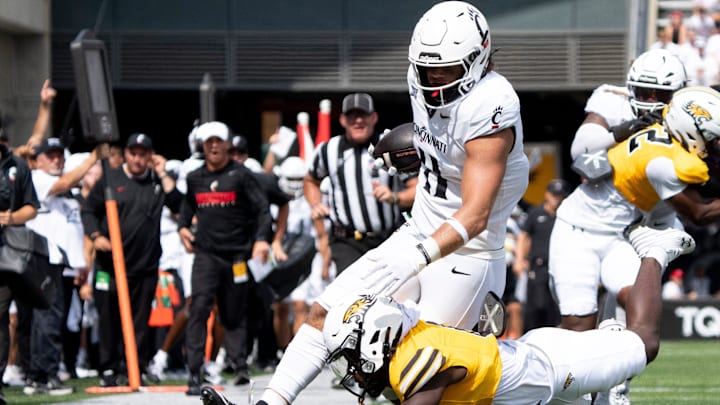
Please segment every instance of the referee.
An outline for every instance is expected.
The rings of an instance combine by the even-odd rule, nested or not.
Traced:
[[[317,148],[304,183],[305,196],[312,209],[312,215],[318,238],[318,251],[323,255],[326,268],[333,260],[337,268],[338,274],[369,250],[378,246],[401,222],[400,207],[410,207],[414,201],[416,177],[404,178],[389,176],[386,172],[373,169],[373,158],[368,149],[368,145],[377,143],[379,136],[374,130],[379,116],[375,111],[372,97],[365,93],[354,93],[346,96],[343,101],[340,122],[345,131],[344,136],[335,136]],[[319,184],[324,178],[329,178],[330,188],[327,204],[323,203]],[[332,223],[329,235],[323,221],[328,216]]]

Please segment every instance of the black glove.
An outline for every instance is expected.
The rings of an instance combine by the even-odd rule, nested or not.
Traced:
[[[663,117],[661,111],[652,111],[646,113],[639,117],[622,123],[609,129],[613,134],[615,141],[619,143],[628,138],[635,133],[654,124],[661,122]]]

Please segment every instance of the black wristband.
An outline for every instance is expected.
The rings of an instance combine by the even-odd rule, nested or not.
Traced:
[[[425,259],[427,264],[429,265],[431,263],[432,259],[430,255],[425,248],[422,243],[420,243],[416,245],[416,248],[421,252]]]

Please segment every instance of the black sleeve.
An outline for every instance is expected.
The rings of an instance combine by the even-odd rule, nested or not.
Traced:
[[[178,218],[178,229],[185,228],[190,228],[192,219],[195,214],[197,210],[197,206],[195,198],[195,191],[191,185],[190,176],[187,179],[187,188],[186,193],[181,200],[180,211]]]
[[[178,213],[180,209],[182,202],[185,196],[175,188],[170,192],[165,194],[165,198],[164,203],[173,213]]]
[[[521,226],[521,230],[526,232],[531,235],[534,233],[535,224],[537,223],[537,219],[540,211],[538,208],[534,206],[528,210],[526,218]]]
[[[255,240],[269,240],[272,227],[272,219],[269,208],[269,204],[265,193],[256,177],[251,175],[248,170],[248,174],[244,178],[242,191],[247,197],[253,210],[258,218],[256,231]]]
[[[95,184],[88,195],[86,203],[82,206],[81,213],[81,218],[85,235],[88,236],[95,232],[101,232],[101,221],[105,216],[105,207],[104,194],[105,186],[104,175]]]
[[[311,165],[309,168],[308,172],[313,179],[318,180],[322,180],[326,175],[328,171],[327,166],[327,153],[328,143],[326,142],[318,146],[318,150],[314,155]]]
[[[31,172],[26,163],[18,159],[16,166],[18,173],[18,180],[15,185],[16,189],[15,193],[14,210],[16,210],[26,205],[30,205],[37,209],[40,205],[32,179]]]
[[[275,205],[280,206],[287,204],[291,200],[291,196],[290,196],[280,189],[279,184],[277,178],[271,175],[262,173],[257,173],[258,179],[261,183],[261,185],[265,191],[268,202]]]

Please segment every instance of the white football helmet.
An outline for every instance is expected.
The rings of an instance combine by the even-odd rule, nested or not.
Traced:
[[[198,139],[197,130],[200,125],[200,120],[196,119],[193,123],[193,127],[188,136],[188,144],[191,157],[196,157],[203,158],[203,152],[202,141]]]
[[[667,108],[664,120],[665,127],[671,135],[682,144],[685,149],[703,159],[708,157],[710,152],[714,152],[720,135],[720,93],[708,87],[687,87],[675,93]]]
[[[176,181],[178,177],[182,166],[182,161],[175,159],[171,159],[166,161],[164,169],[165,169],[167,175],[168,175]]]
[[[366,394],[376,398],[388,384],[387,372],[389,365],[389,361],[402,336],[402,325],[403,313],[399,304],[390,297],[370,295],[354,295],[331,309],[326,316],[323,331],[323,337],[329,352],[328,362],[335,373],[342,380],[342,385],[355,395],[362,397]],[[356,386],[355,379],[356,374],[360,376]]]
[[[278,183],[283,192],[297,198],[303,195],[304,179],[307,169],[304,161],[298,157],[292,156],[285,159],[279,167],[278,175],[279,177]]]
[[[416,84],[423,93],[426,106],[433,109],[442,108],[463,98],[485,74],[491,55],[491,39],[489,27],[483,14],[473,5],[460,1],[447,1],[436,4],[421,17],[415,27],[409,48],[409,60],[415,69]],[[464,67],[464,73],[459,79],[441,86],[433,86],[429,83],[426,72],[427,68],[445,67],[458,65]]]
[[[628,71],[626,83],[631,95],[630,104],[636,117],[646,112],[659,111],[670,101],[674,92],[686,86],[688,80],[684,65],[677,56],[664,49],[654,49],[643,53],[635,60]]]
[[[261,173],[263,172],[263,168],[259,161],[253,158],[249,157],[243,162],[244,166],[252,172],[255,173]]]

